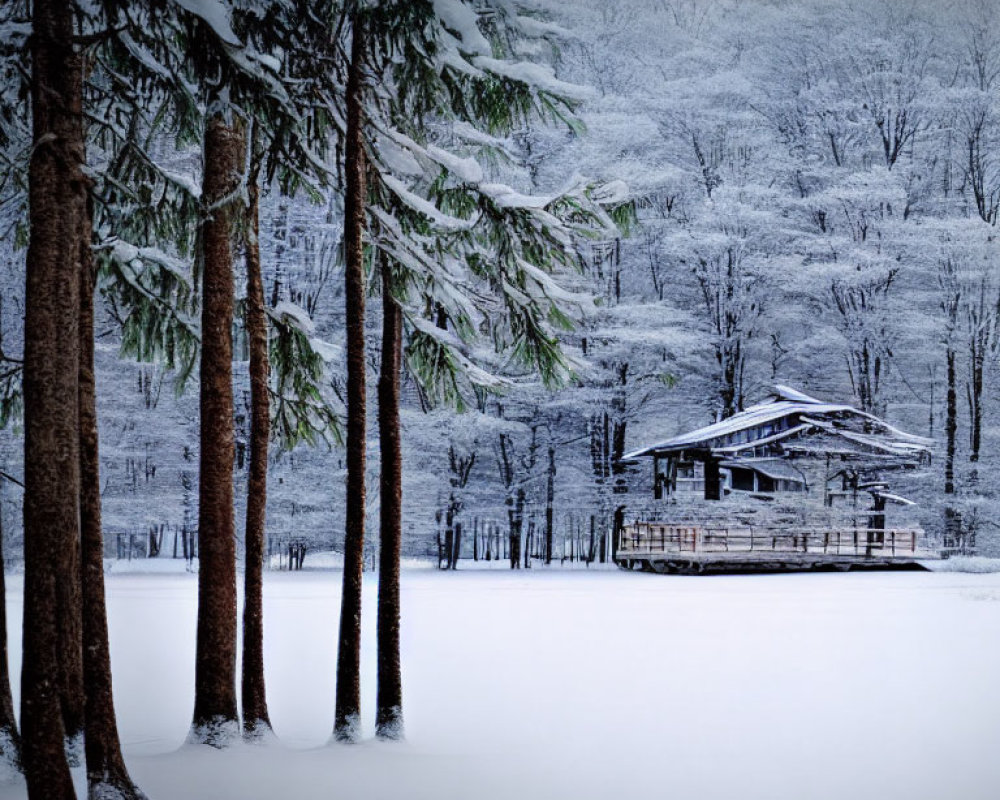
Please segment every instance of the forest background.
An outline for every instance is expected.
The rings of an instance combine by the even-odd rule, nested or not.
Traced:
[[[617,235],[577,241],[579,273],[563,280],[579,316],[573,329],[558,333],[576,374],[563,388],[546,387],[511,363],[494,359],[491,367],[505,382],[502,392],[467,391],[460,414],[426,394],[403,366],[403,555],[435,558],[461,535],[462,557],[507,557],[514,524],[537,556],[545,531],[554,530],[554,556],[598,556],[626,480],[614,460],[628,449],[702,425],[757,401],[778,381],[831,401],[847,401],[939,443],[933,462],[909,490],[927,530],[942,530],[945,507],[958,510],[966,537],[988,554],[1000,543],[996,479],[1000,341],[1000,274],[995,237],[1000,201],[1000,14],[990,0],[949,4],[648,0],[572,4],[548,0],[532,4],[543,38],[523,42],[521,56],[550,64],[561,81],[590,88],[576,112],[583,126],[528,127],[496,142],[495,174],[529,196],[554,196],[579,177],[601,187],[604,201],[628,203],[634,213]],[[197,375],[180,391],[177,369],[121,357],[123,322],[113,291],[99,299],[96,325],[105,553],[183,555],[197,516]],[[334,186],[314,198],[285,196],[273,186],[261,195],[260,242],[265,294],[271,315],[307,334],[324,362],[319,393],[332,416],[344,414],[343,199]],[[345,455],[332,436],[315,435],[273,450],[269,461],[268,534],[274,548],[300,541],[311,551],[343,548]],[[21,206],[12,200],[0,206],[0,384],[13,399],[22,342],[24,258]],[[247,337],[238,323],[235,332],[237,520],[242,518],[249,472],[249,379]],[[201,185],[200,149],[163,138],[151,146],[181,186]],[[20,490],[0,480],[5,559],[18,560],[22,548]],[[377,430],[370,425],[367,561],[374,568],[379,514]],[[0,432],[0,470],[20,475],[21,432],[16,422]],[[379,370],[380,309],[371,302],[368,323],[371,384]],[[247,284],[237,258],[237,292]],[[460,129],[440,132],[452,142]]]

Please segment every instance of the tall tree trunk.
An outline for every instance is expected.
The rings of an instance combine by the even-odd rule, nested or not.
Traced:
[[[70,573],[70,555],[78,545],[80,470],[77,409],[80,236],[86,211],[85,143],[82,110],[82,59],[74,50],[72,5],[54,0],[35,0],[32,11],[31,64],[32,147],[29,168],[29,212],[30,240],[27,254],[23,384],[25,440],[24,554],[25,562],[21,716],[23,740],[22,755],[30,800],[58,800],[75,797],[64,748],[63,695],[64,658],[71,658],[79,643],[70,643],[71,653],[63,653],[61,616],[64,585],[79,579]]]
[[[6,623],[6,602],[3,548],[2,502],[0,504],[0,776],[6,770],[19,770],[21,763],[21,745],[14,710],[10,681],[8,651],[8,635]],[[6,480],[0,475],[0,481]],[[0,491],[0,500],[2,500],[2,491]]]
[[[445,528],[444,545],[445,561],[443,569],[450,570],[452,567],[454,555],[454,522],[455,510],[454,495],[452,494],[449,499],[445,515]]]
[[[954,466],[956,450],[957,422],[956,363],[956,355],[953,349],[949,346],[946,353],[947,371],[946,404],[946,455],[944,468],[945,482],[944,492],[950,495],[955,493],[954,474]]]
[[[970,447],[969,462],[974,463],[978,462],[981,448],[981,438],[983,411],[982,401],[986,343],[984,336],[977,332],[973,338],[970,349],[970,381],[967,388],[970,414]],[[973,469],[973,475],[977,470]]]
[[[378,388],[381,465],[380,482],[380,549],[377,629],[377,695],[376,734],[379,738],[398,740],[404,736],[402,699],[400,640],[400,568],[402,511],[401,496],[402,474],[401,440],[399,410],[402,337],[402,314],[391,293],[392,282],[390,268],[383,256],[382,271],[383,318],[381,365]]]
[[[362,76],[365,36],[363,12],[355,10],[353,36],[346,95],[347,115],[347,133],[345,145],[345,278],[347,385],[346,499],[345,522],[344,566],[338,649],[334,738],[341,742],[354,742],[360,740],[360,633],[365,524],[366,415],[364,234],[366,193],[365,158],[363,146],[363,95]]]
[[[99,463],[98,426],[94,361],[94,297],[96,273],[90,246],[91,222],[89,212],[85,217],[80,235],[81,262],[80,279],[79,350],[79,390],[81,573],[83,658],[83,672],[85,688],[85,749],[88,792],[91,797],[119,800],[144,800],[144,796],[129,776],[122,755],[114,708],[105,594]]]
[[[66,577],[58,585],[61,689],[61,701],[64,729],[64,738],[68,762],[72,768],[83,764],[83,749],[85,705],[82,643],[83,635],[80,541],[76,539],[67,545],[66,560]]]
[[[57,588],[58,593],[60,652],[61,696],[65,744],[68,762],[72,768],[83,764],[83,750],[85,703],[82,641],[83,635],[80,540],[75,539],[66,546],[66,575]]]
[[[210,210],[202,231],[203,263],[203,291],[200,387],[200,445],[198,529],[199,579],[195,674],[195,704],[190,741],[222,748],[239,735],[235,683],[237,617],[234,503],[232,473],[234,458],[234,417],[232,385],[232,324],[234,304],[231,240],[231,213],[226,199],[236,190],[241,168],[241,135],[217,113],[208,120],[205,133],[203,199]]]
[[[548,449],[548,468],[546,490],[545,533],[545,564],[551,564],[553,547],[554,517],[554,482],[556,474],[555,449],[550,445]]]
[[[946,404],[946,450],[944,470],[945,483],[944,491],[949,497],[944,510],[945,520],[945,534],[948,547],[957,547],[964,552],[964,544],[961,540],[962,521],[960,512],[953,506],[950,499],[956,492],[954,470],[956,451],[957,427],[956,353],[949,344],[946,351],[947,371]]]
[[[266,700],[263,655],[262,573],[264,554],[267,492],[267,471],[269,436],[268,357],[267,325],[261,269],[259,241],[259,189],[255,170],[248,187],[247,234],[247,307],[246,322],[249,341],[251,422],[249,479],[247,489],[245,536],[245,581],[243,625],[242,682],[242,706],[244,739],[256,741],[270,734],[271,730]]]
[[[513,506],[509,508],[510,530],[509,536],[510,548],[509,556],[511,569],[521,569],[521,557],[523,522],[523,515],[525,499],[525,492],[523,488],[517,488],[514,493]]]

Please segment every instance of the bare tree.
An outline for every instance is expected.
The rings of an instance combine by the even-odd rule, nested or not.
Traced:
[[[846,362],[853,390],[862,409],[875,415],[883,413],[882,386],[892,354],[890,321],[886,300],[898,270],[894,268],[874,273],[865,279],[851,282],[836,280],[831,284],[831,291],[840,319],[840,326],[847,342]]]

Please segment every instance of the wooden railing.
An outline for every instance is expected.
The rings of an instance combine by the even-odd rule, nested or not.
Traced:
[[[718,527],[650,522],[637,522],[622,529],[618,544],[619,555],[644,555],[670,553],[792,553],[887,557],[916,555],[923,531],[916,528],[885,529],[843,528],[791,528],[771,529],[746,526]]]

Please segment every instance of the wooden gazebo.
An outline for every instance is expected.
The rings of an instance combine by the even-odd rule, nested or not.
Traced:
[[[888,490],[887,473],[916,469],[930,461],[932,441],[900,430],[873,415],[844,404],[827,403],[779,384],[768,400],[711,425],[639,448],[623,456],[622,462],[636,464],[648,458],[652,466],[653,501],[643,519],[636,519],[617,532],[615,558],[620,565],[666,571],[752,570],[911,566],[920,558],[935,556],[925,547],[922,530],[914,526],[886,525],[890,510],[914,505],[910,500]]]

